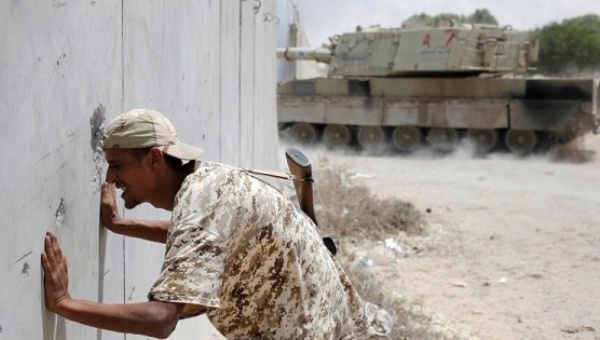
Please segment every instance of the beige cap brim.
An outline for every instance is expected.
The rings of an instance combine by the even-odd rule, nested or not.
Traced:
[[[204,150],[193,146],[181,143],[179,143],[174,145],[160,146],[155,147],[168,155],[184,160],[193,160],[197,159],[200,155],[204,153]]]

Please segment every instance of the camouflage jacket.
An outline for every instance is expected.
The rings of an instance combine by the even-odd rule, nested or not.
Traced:
[[[149,299],[181,303],[185,304],[183,318],[206,313],[213,325],[229,339],[360,339],[366,328],[365,306],[340,266],[322,243],[322,239],[312,221],[276,189],[238,169],[220,163],[202,162],[195,172],[187,177],[176,197],[176,205],[172,213],[166,246],[166,253],[162,271],[149,293]]]

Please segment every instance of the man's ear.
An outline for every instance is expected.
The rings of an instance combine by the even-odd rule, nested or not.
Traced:
[[[163,165],[164,161],[164,155],[161,151],[156,148],[152,148],[149,153],[147,158],[148,166],[153,170],[157,170]]]

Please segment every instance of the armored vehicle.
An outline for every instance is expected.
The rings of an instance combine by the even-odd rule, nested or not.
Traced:
[[[403,28],[358,27],[355,32],[341,34],[330,38],[330,43],[314,49],[288,47],[277,50],[278,57],[290,60],[313,60],[328,64],[327,77],[288,81],[278,85],[278,127],[297,141],[305,143],[323,142],[330,149],[354,144],[365,150],[377,150],[388,146],[407,153],[426,143],[436,151],[448,152],[464,141],[472,143],[480,153],[502,147],[519,154],[527,154],[539,148],[568,142],[595,129],[598,101],[598,84],[592,79],[554,79],[527,76],[538,59],[538,42],[529,40],[527,34],[505,27],[482,25],[447,25],[435,27]]]

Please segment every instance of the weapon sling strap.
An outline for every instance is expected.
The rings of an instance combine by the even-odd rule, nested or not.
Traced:
[[[272,177],[280,179],[296,181],[306,181],[312,183],[315,181],[311,177],[307,178],[301,178],[290,173],[271,171],[262,170],[246,168],[242,168],[243,171],[251,175],[258,175]],[[335,256],[337,252],[337,247],[332,237],[326,236],[323,239],[324,244],[330,252],[332,256]],[[317,225],[316,221],[312,221],[316,224]]]

